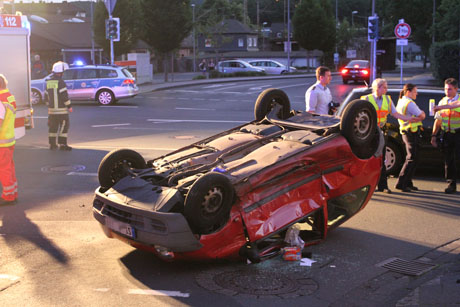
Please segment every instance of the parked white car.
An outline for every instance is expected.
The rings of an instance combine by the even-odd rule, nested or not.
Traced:
[[[219,61],[216,67],[217,71],[224,73],[245,72],[251,72],[249,71],[258,72],[264,72],[264,69],[252,66],[252,65],[244,61],[240,60],[228,60],[224,61]]]
[[[288,67],[276,61],[272,60],[255,60],[247,62],[253,66],[264,69],[264,71],[268,74],[284,74],[288,72]],[[296,72],[296,68],[295,68],[291,66],[290,68],[290,72]]]

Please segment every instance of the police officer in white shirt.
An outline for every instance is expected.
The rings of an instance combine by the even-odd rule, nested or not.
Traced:
[[[332,96],[330,91],[327,86],[331,80],[331,72],[329,68],[324,66],[321,66],[316,69],[316,74],[317,82],[313,85],[307,90],[305,95],[306,107],[306,111],[313,113],[327,115],[329,114],[329,103],[332,102]]]

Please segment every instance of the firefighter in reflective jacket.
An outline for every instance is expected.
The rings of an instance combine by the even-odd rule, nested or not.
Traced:
[[[51,78],[46,81],[46,88],[45,99],[48,105],[48,114],[49,138],[50,150],[55,150],[58,148],[57,144],[59,144],[59,149],[70,151],[72,148],[67,143],[67,139],[69,127],[69,112],[72,112],[71,102],[68,97],[66,85],[62,78],[64,70],[69,68],[67,63],[61,61],[54,63],[52,70],[53,74]]]
[[[16,114],[16,104],[14,96],[9,91],[7,88],[7,79],[0,73],[0,181],[2,185],[3,191],[0,202],[0,205],[10,205],[16,203],[18,188],[15,172],[15,168],[13,158],[15,139],[14,125]]]
[[[445,177],[449,186],[445,190],[446,195],[456,193],[457,189],[457,169],[456,164],[460,156],[460,98],[458,92],[458,81],[452,77],[445,80],[444,87],[446,96],[440,101],[439,105],[434,107],[434,111],[437,112],[435,116],[435,121],[432,132],[431,144],[435,147],[442,147],[444,156],[445,168]],[[441,144],[437,144],[436,137],[440,131],[441,129]]]
[[[368,101],[375,107],[377,114],[377,121],[380,128],[383,129],[386,123],[388,115],[390,114],[394,117],[406,121],[412,122],[415,120],[410,116],[408,116],[398,113],[389,95],[385,95],[388,89],[387,82],[385,79],[380,78],[373,80],[372,87],[372,94],[367,95],[360,98]],[[391,194],[392,192],[388,187],[386,171],[385,159],[386,153],[386,146],[384,146],[383,151],[383,155],[380,179],[379,180],[377,191],[386,193]],[[388,142],[387,141],[386,136],[384,141]]]

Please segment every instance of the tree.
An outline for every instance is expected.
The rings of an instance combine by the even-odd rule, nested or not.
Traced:
[[[455,40],[459,39],[460,35],[459,31],[460,25],[460,2],[457,0],[443,0],[437,10],[436,15],[436,41],[446,41]]]
[[[300,46],[309,51],[315,50],[316,49],[321,50],[325,53],[331,53],[335,45],[336,37],[335,17],[332,15],[332,11],[329,2],[320,0],[303,0],[296,9],[292,20],[293,26],[294,37],[298,42]]]
[[[129,52],[140,37],[139,33],[141,22],[141,18],[140,4],[139,0],[118,0],[113,11],[113,17],[120,17],[120,42],[114,42],[114,52],[116,56]],[[107,55],[110,53],[110,41],[106,39],[105,26],[105,20],[108,19],[108,12],[103,1],[98,1],[96,4],[93,21],[93,28],[96,42],[102,47]]]
[[[143,29],[143,38],[148,43],[159,53],[163,55],[165,71],[165,81],[167,81],[166,55],[179,48],[181,43],[189,34],[192,28],[192,14],[190,0],[142,0],[141,5],[145,22]]]
[[[413,41],[420,47],[425,59],[424,65],[426,66],[426,60],[429,54],[429,50],[432,40],[431,41],[432,33],[431,29],[432,23],[432,0],[415,0],[411,1],[382,1],[378,3],[378,11],[381,17],[380,23],[385,25],[381,31],[381,36],[394,36],[394,27],[398,24],[399,20],[403,18],[405,22],[411,26],[411,36],[408,38]],[[451,2],[456,2],[459,0],[455,0]],[[456,28],[458,31],[458,22]]]

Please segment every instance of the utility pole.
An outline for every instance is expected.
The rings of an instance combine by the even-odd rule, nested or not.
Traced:
[[[370,81],[372,85],[372,81],[376,79],[376,49],[377,41],[378,37],[371,42],[371,64],[372,72]],[[370,16],[376,16],[375,11],[375,0],[372,0],[372,15]]]
[[[193,72],[196,72],[196,44],[195,27],[196,27],[195,22],[195,4],[191,4],[192,8],[192,13],[193,21],[192,19],[193,27]]]
[[[288,74],[290,71],[290,54],[291,50],[290,31],[290,0],[288,0],[287,15],[287,40],[288,38],[287,43],[287,68]]]

